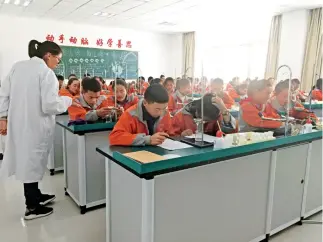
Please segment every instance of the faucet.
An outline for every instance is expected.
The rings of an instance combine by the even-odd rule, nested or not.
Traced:
[[[288,95],[288,101],[286,110],[286,114],[285,131],[285,137],[287,136],[288,130],[288,124],[287,120],[289,120],[290,105],[291,99],[290,95],[291,89],[292,70],[291,69],[288,65],[282,65],[279,67],[278,68],[276,72],[276,79],[277,81],[278,74],[281,68],[285,68],[284,67],[288,69],[289,73],[289,79],[288,77],[289,82]]]

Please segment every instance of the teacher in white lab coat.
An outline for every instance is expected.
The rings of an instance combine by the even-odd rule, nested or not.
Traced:
[[[26,201],[26,210],[24,218],[28,220],[46,216],[52,213],[54,209],[44,206],[55,199],[55,195],[50,195],[42,194],[38,187],[38,182],[41,181],[45,172],[50,148],[52,147],[55,122],[55,115],[65,112],[68,107],[72,105],[72,99],[68,97],[58,97],[58,81],[53,71],[61,61],[62,55],[62,50],[56,43],[48,41],[42,43],[32,39],[29,44],[28,52],[31,59],[15,63],[6,79],[2,81],[0,91],[0,134],[7,135],[6,146],[3,163],[0,171],[0,175],[7,177],[13,175],[24,184],[24,193]]]

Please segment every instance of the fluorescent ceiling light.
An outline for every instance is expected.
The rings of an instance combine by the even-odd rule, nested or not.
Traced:
[[[14,3],[15,5],[19,5],[20,4],[20,0],[15,0]]]
[[[98,16],[102,14],[102,12],[97,12],[92,15],[97,16]]]
[[[177,24],[165,21],[160,23],[159,24],[159,25],[170,26],[174,26]]]
[[[108,15],[108,13],[104,12],[102,12],[100,16],[102,16],[103,17]]]
[[[5,0],[4,2],[5,4],[9,4],[10,2],[10,0]]]
[[[32,2],[30,1],[25,1],[23,5],[25,7],[26,7]]]

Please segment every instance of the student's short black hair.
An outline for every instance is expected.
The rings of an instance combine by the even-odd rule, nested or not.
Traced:
[[[101,90],[101,86],[99,82],[94,78],[85,77],[84,79],[83,77],[82,84],[82,88],[83,92],[87,92],[89,91],[96,92],[100,92]]]
[[[147,89],[144,94],[144,99],[149,103],[157,103],[161,104],[168,103],[169,99],[169,96],[167,91],[162,85],[158,84],[151,84]]]
[[[151,84],[151,81],[154,79],[151,75],[148,79],[148,83]]]
[[[64,81],[64,77],[61,75],[56,75],[56,76],[59,82],[60,81]]]
[[[127,84],[125,80],[121,78],[117,78],[116,80],[116,84],[119,85],[121,85],[125,87],[127,91]],[[112,89],[114,89],[114,82],[112,85]]]
[[[180,89],[180,88],[191,84],[189,80],[184,78],[181,79],[176,82],[176,88],[177,90]]]
[[[222,84],[223,86],[224,82],[221,78],[213,78],[215,79],[211,79],[211,84]]]
[[[145,82],[145,79],[142,75],[141,77],[140,75],[139,80],[144,80]]]
[[[167,77],[165,80],[164,85],[165,87],[167,83],[170,82],[175,83],[173,78],[171,77]]]
[[[68,77],[69,80],[71,77],[78,77],[74,74],[70,74]]]
[[[150,84],[153,85],[153,84],[157,84],[161,85],[161,79],[160,78],[156,78],[152,80]]]
[[[165,75],[161,75],[160,78],[160,79],[165,78]]]
[[[207,94],[203,96],[204,116],[205,119],[206,117],[210,120],[217,120],[221,114],[220,111],[219,107],[212,103],[212,98],[217,96],[213,95],[215,94]],[[190,112],[193,116],[196,116],[196,113],[198,118],[201,118],[202,114],[201,107],[202,109],[201,103],[201,99],[198,99],[188,104]]]

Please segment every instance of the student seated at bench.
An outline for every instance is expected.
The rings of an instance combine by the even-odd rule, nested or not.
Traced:
[[[204,115],[203,121],[206,121],[204,128],[204,133],[214,136],[219,129],[219,124],[223,133],[231,133],[238,132],[238,126],[234,117],[230,114],[222,100],[222,99],[212,94],[207,94],[203,97]],[[175,135],[189,136],[196,132],[197,126],[193,119],[199,119],[202,117],[201,106],[201,99],[192,102],[188,104],[172,118],[173,127]]]
[[[187,79],[181,79],[176,82],[176,89],[175,93],[169,95],[169,102],[168,106],[169,112],[173,115],[179,110],[186,104],[189,102],[187,95],[189,95],[191,92],[191,82]]]
[[[275,88],[273,97],[271,98],[267,104],[266,108],[267,112],[275,112],[280,115],[282,115],[280,114],[286,115],[288,102],[288,97],[290,97],[290,100],[289,105],[290,103],[289,111],[290,109],[289,115],[294,118],[303,120],[304,119],[308,119],[306,118],[310,117],[316,120],[317,120],[317,118],[315,114],[310,112],[306,109],[304,107],[301,103],[297,102],[292,95],[292,89],[290,95],[289,94],[289,81],[288,79],[278,83]]]
[[[96,121],[101,118],[105,118],[109,114],[111,113],[111,107],[109,107],[109,103],[106,96],[100,94],[101,90],[101,86],[99,82],[94,78],[85,77],[82,81],[82,92],[79,97],[77,97],[74,99],[80,103],[81,107],[71,106],[68,110],[69,115],[71,120],[75,120],[80,119],[88,121]]]
[[[274,130],[283,127],[283,123],[281,121],[271,120],[265,120],[262,118],[267,118],[280,119],[281,117],[277,113],[270,110],[266,110],[266,105],[272,93],[273,88],[271,82],[263,79],[264,80],[259,80],[251,81],[248,87],[248,98],[240,101],[240,118],[239,123],[241,128],[240,130],[244,132],[253,131],[263,131]]]
[[[221,98],[223,101],[226,107],[226,108],[231,109],[231,108],[234,103],[234,99],[229,96],[227,92],[224,91],[224,82],[223,80],[219,78],[214,78],[216,79],[211,79],[210,87],[211,89],[211,93],[215,94],[216,96]]]
[[[148,87],[144,95],[144,99],[142,99],[135,105],[131,107],[125,112],[121,116],[114,128],[109,137],[110,143],[112,145],[134,146],[157,145],[161,144],[169,135],[173,135],[172,126],[170,115],[167,109],[169,96],[165,88],[161,85],[157,84],[153,84]]]
[[[124,111],[125,111],[132,106],[138,103],[138,97],[137,97],[132,94],[127,94],[127,84],[125,80],[118,78],[117,77],[116,84],[117,84],[116,89],[116,94],[115,96],[110,96],[108,97],[109,105],[110,106],[115,106],[115,97],[116,96],[117,99],[117,105],[118,107],[122,107]],[[115,90],[114,84],[113,82],[112,89]]]
[[[71,77],[68,81],[68,82],[65,88],[64,87],[59,90],[59,96],[67,96],[73,98],[76,96],[80,95],[80,81],[75,77]]]
[[[313,100],[322,101],[322,78],[319,78],[316,83],[317,84],[313,87],[312,94],[312,98]]]

